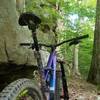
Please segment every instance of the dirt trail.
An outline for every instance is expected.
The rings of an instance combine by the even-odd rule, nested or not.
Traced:
[[[97,91],[96,86],[93,85],[88,83],[85,81],[81,79],[77,78],[71,78],[68,80],[68,84],[69,90],[70,100],[100,100],[100,91]]]

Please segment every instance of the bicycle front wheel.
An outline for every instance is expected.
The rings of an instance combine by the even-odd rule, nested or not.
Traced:
[[[33,80],[28,79],[24,78],[25,79],[19,79],[13,82],[6,87],[5,88],[0,94],[0,100],[43,100],[43,97],[41,91],[38,86],[37,86]]]

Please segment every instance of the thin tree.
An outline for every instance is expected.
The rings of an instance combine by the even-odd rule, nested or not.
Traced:
[[[94,30],[94,46],[93,44],[94,48],[93,46],[93,52],[91,64],[89,73],[88,78],[87,80],[92,83],[95,84],[96,84],[100,85],[100,0],[97,0],[96,15],[95,32]]]
[[[77,75],[80,76],[79,68],[77,67],[79,67],[78,64],[79,63],[78,60],[78,56],[79,48],[79,44],[75,45],[73,45],[73,58],[72,69],[72,73],[73,75]]]

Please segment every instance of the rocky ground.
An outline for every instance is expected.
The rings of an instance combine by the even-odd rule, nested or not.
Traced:
[[[97,87],[91,84],[86,82],[87,81],[77,78],[70,78],[68,81],[69,90],[70,100],[100,100],[100,91],[96,89],[98,88]]]

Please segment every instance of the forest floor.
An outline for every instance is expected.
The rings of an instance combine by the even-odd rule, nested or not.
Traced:
[[[91,84],[86,82],[86,81],[79,78],[69,78],[68,81],[69,94],[70,98],[69,100],[100,100],[100,91],[98,90],[97,92],[97,87]]]

